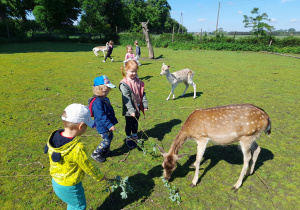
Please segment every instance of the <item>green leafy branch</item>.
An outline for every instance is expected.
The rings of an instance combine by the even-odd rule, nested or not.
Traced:
[[[113,179],[108,181],[109,186],[106,189],[107,192],[114,192],[116,189],[121,188],[121,190],[122,190],[120,194],[123,200],[128,198],[128,193],[133,193],[134,191],[132,187],[131,188],[130,184],[128,180],[128,177],[126,177],[123,179],[119,176],[117,176]]]
[[[172,201],[177,203],[177,205],[180,205],[181,201],[181,197],[179,195],[178,190],[177,190],[175,185],[172,186],[169,182],[162,177],[161,176],[163,183],[164,181],[164,187],[168,188],[169,190],[169,197]]]
[[[144,139],[137,139],[139,140],[135,140],[137,144],[137,146],[141,149],[142,149],[144,155],[145,155],[149,152],[148,151],[145,147],[145,143]],[[158,144],[154,143],[151,143],[150,146],[151,150],[150,154],[154,154],[156,157],[157,152],[156,154],[157,151],[156,146]]]

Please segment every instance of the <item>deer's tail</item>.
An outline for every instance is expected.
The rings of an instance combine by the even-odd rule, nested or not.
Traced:
[[[269,117],[268,119],[268,125],[265,131],[265,132],[268,136],[271,132],[271,121]]]

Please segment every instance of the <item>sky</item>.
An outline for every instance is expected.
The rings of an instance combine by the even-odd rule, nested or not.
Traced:
[[[183,25],[187,28],[188,32],[202,32],[200,31],[212,32],[216,30],[219,3],[220,1],[220,7],[218,24],[218,28],[223,28],[223,30],[228,32],[235,31],[250,31],[252,28],[245,28],[243,23],[244,17],[242,16],[246,15],[249,17],[256,17],[251,12],[255,7],[259,8],[260,13],[266,13],[271,20],[268,24],[275,27],[275,31],[281,29],[286,30],[293,28],[300,32],[300,0],[226,0],[168,0],[168,2],[171,7],[171,17],[180,23],[183,22]]]

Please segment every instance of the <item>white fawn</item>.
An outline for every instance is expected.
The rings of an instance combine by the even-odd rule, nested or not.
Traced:
[[[173,92],[173,100],[175,97],[174,90],[177,86],[179,84],[183,82],[186,86],[185,90],[184,91],[181,95],[181,97],[184,95],[189,85],[193,85],[194,91],[194,100],[196,97],[196,85],[193,81],[194,71],[193,71],[189,69],[184,69],[176,72],[170,73],[169,70],[170,66],[163,63],[160,75],[165,75],[167,79],[172,86],[171,92],[166,100],[169,100],[170,97]]]
[[[109,46],[109,45],[108,41],[105,46],[98,46],[93,48],[93,51],[96,56],[100,55],[98,54],[101,50],[103,52],[104,58],[105,56],[105,51],[107,51]]]
[[[200,164],[208,142],[210,140],[218,144],[225,145],[231,144],[239,141],[243,154],[244,164],[238,180],[235,184],[232,189],[236,191],[242,184],[242,181],[245,175],[249,175],[253,173],[255,164],[261,149],[255,141],[261,134],[264,130],[269,135],[271,132],[271,122],[269,116],[261,109],[251,104],[238,104],[234,105],[230,105],[204,109],[197,109],[192,112],[184,123],[172,144],[168,153],[158,146],[159,149],[164,158],[162,166],[164,169],[164,177],[167,181],[176,167],[176,162],[186,154],[177,155],[180,149],[187,139],[194,139],[197,143],[197,152],[196,161],[191,165],[195,167],[195,175],[190,186],[193,187],[197,184]]]

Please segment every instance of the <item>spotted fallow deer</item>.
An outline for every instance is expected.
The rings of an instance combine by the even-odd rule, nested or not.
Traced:
[[[164,177],[167,181],[176,167],[176,162],[186,154],[177,155],[180,149],[187,139],[194,139],[197,143],[197,153],[196,160],[192,165],[195,169],[195,175],[190,186],[193,187],[197,185],[200,163],[209,140],[210,140],[218,144],[225,145],[231,144],[235,142],[239,142],[243,153],[244,164],[238,180],[235,184],[232,189],[236,191],[242,184],[243,176],[253,174],[255,164],[261,149],[255,141],[261,134],[264,130],[269,135],[271,132],[271,122],[269,117],[265,111],[251,104],[236,104],[204,109],[197,109],[192,112],[184,123],[167,153],[159,146],[159,149],[164,158],[162,166],[164,169]]]
[[[163,63],[160,75],[165,75],[167,79],[172,86],[171,92],[166,100],[169,100],[170,97],[173,92],[173,100],[175,97],[174,90],[177,86],[178,84],[183,83],[187,86],[186,87],[184,91],[181,95],[182,98],[190,84],[191,85],[192,85],[194,89],[194,100],[196,97],[196,85],[193,81],[194,71],[193,71],[189,69],[183,69],[176,72],[170,73],[169,70],[170,66]]]
[[[95,47],[92,49],[95,55],[97,56],[100,54],[98,54],[101,50],[103,52],[104,58],[105,56],[105,50],[107,52],[109,45],[108,41],[105,46],[99,46]]]

